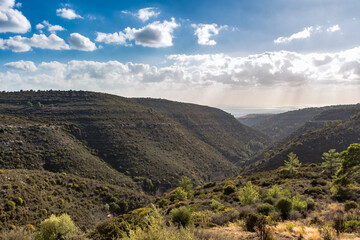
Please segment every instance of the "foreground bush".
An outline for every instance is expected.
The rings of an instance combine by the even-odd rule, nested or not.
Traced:
[[[254,202],[258,199],[259,195],[258,189],[252,185],[251,181],[249,181],[239,192],[239,198],[240,202],[242,205],[246,205],[250,204]]]
[[[286,198],[281,198],[276,204],[276,208],[278,209],[281,214],[281,216],[283,219],[287,219],[289,215],[292,208],[292,201],[290,199]]]
[[[68,214],[62,214],[61,216],[57,217],[55,215],[51,215],[50,218],[44,220],[40,225],[40,229],[35,238],[37,240],[58,240],[65,239],[76,232],[78,230]]]
[[[187,208],[185,207],[181,207],[171,211],[171,218],[173,223],[179,226],[183,227],[187,227],[191,225],[192,223],[191,215],[191,211]]]

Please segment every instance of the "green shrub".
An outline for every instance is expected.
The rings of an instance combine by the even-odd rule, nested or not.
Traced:
[[[351,209],[359,208],[359,204],[355,203],[357,202],[351,201],[346,201],[345,205],[344,206],[345,211],[349,211]]]
[[[300,194],[298,192],[292,199],[292,209],[296,210],[301,212],[307,208],[307,203],[306,201],[302,201],[301,198]]]
[[[5,204],[4,210],[7,211],[15,210],[16,208],[16,203],[13,201],[8,200]]]
[[[185,190],[182,189],[184,188],[179,187],[175,189],[174,194],[175,199],[181,201],[187,200],[188,194]]]
[[[259,195],[258,189],[254,187],[253,186],[250,180],[239,192],[239,199],[241,204],[243,205],[247,205],[252,203],[255,202],[256,199],[258,199]]]
[[[360,221],[356,220],[352,220],[348,221],[345,221],[344,223],[344,227],[346,232],[353,232],[358,228],[360,227]]]
[[[257,211],[262,214],[268,216],[270,212],[274,211],[274,207],[271,204],[267,203],[262,203],[264,204],[260,204],[257,208]]]
[[[278,198],[276,197],[280,196],[281,192],[281,189],[276,185],[275,185],[270,189],[268,190],[267,195],[269,197],[274,198]]]
[[[40,211],[42,215],[47,215],[48,212],[47,209],[41,209]]]
[[[286,198],[280,198],[276,204],[276,207],[279,211],[280,212],[283,219],[287,219],[289,215],[292,208],[292,201],[290,199]]]
[[[235,190],[237,190],[235,185],[229,184],[230,185],[225,185],[223,191],[224,195],[229,195],[235,192],[237,191]]]
[[[249,214],[245,220],[245,226],[246,230],[251,232],[255,232],[255,228],[259,220],[259,215],[255,214],[256,213],[253,213]]]
[[[75,224],[74,224],[69,215],[65,214],[60,215],[62,216],[56,217],[55,215],[51,215],[50,218],[46,219],[40,223],[40,228],[38,233],[35,238],[37,240],[58,240],[65,239],[69,236],[77,231]]]
[[[211,203],[210,205],[212,209],[216,211],[222,208],[224,208],[224,205],[218,201],[214,199],[213,200],[212,198]]]
[[[306,199],[307,205],[307,209],[310,210],[314,210],[315,208],[315,201],[310,197]]]
[[[158,205],[161,209],[162,208],[168,206],[170,204],[170,200],[165,198],[163,198],[159,200]]]
[[[188,208],[183,206],[183,207],[178,208],[171,211],[171,218],[173,223],[179,226],[186,227],[190,226],[192,223],[191,212]]]

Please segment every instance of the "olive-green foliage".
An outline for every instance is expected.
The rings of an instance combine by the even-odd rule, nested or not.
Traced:
[[[279,197],[285,197],[289,198],[291,197],[291,193],[288,189],[280,190],[282,189],[277,186],[279,185],[275,185],[270,189],[268,190],[267,195],[269,197],[271,197],[275,199]]]
[[[192,192],[193,184],[192,186],[191,179],[186,176],[183,176],[179,182],[180,186],[184,191],[188,193],[188,194]]]
[[[358,204],[354,201],[346,201],[345,205],[344,206],[345,211],[349,211],[350,209],[354,209],[359,208],[359,204]]]
[[[229,195],[235,192],[236,192],[236,186],[232,184],[227,184],[229,185],[225,185],[223,190],[224,194],[225,195]]]
[[[314,210],[315,208],[315,202],[313,198],[309,197],[306,199],[307,207],[307,209],[310,210]]]
[[[62,214],[62,215],[58,217],[54,215],[51,215],[50,218],[46,219],[42,222],[41,222],[39,231],[36,235],[36,240],[59,240],[64,239],[77,231],[77,229],[75,225],[68,214]]]
[[[179,187],[175,189],[173,193],[174,195],[175,200],[182,201],[186,200],[188,196],[188,193],[186,191],[185,192],[183,188]]]
[[[336,176],[332,190],[335,195],[342,200],[348,200],[346,199],[356,198],[354,191],[354,188],[358,188],[360,176],[359,166],[360,164],[360,144],[357,143],[352,144],[344,151],[340,155],[342,159],[341,166],[339,170],[336,174]]]
[[[300,212],[304,211],[307,207],[307,203],[306,201],[302,201],[301,198],[301,197],[299,193],[297,193],[292,199],[292,209],[295,210],[296,210]]]
[[[332,176],[337,172],[341,165],[341,162],[340,153],[336,152],[336,149],[331,149],[327,152],[323,153],[322,160],[323,160],[322,167],[324,170],[324,171],[328,173]]]
[[[159,200],[158,205],[161,209],[162,208],[168,206],[170,204],[170,200],[165,198],[163,198]]]
[[[256,201],[254,200],[257,200],[259,196],[259,192],[257,188],[252,185],[251,181],[248,181],[244,187],[239,191],[239,199],[241,204],[243,205],[247,205],[252,203]]]
[[[5,205],[5,211],[9,211],[17,209],[16,208],[16,203],[14,201],[8,200]]]
[[[273,210],[274,212],[274,208],[271,204],[267,203],[262,203],[264,204],[260,204],[257,208],[257,211],[262,214],[268,216]]]
[[[186,227],[190,226],[192,224],[191,211],[186,207],[183,206],[176,209],[173,209],[171,212],[171,218],[173,223],[179,226]]]
[[[295,153],[291,152],[288,155],[288,160],[285,160],[284,162],[287,170],[289,171],[290,175],[296,174],[299,168],[300,166],[301,168],[301,164],[299,160],[299,159]]]
[[[353,232],[358,228],[360,227],[360,221],[356,220],[348,220],[350,221],[345,221],[344,224],[344,228],[346,232]]]
[[[290,199],[286,198],[280,198],[276,204],[276,207],[279,211],[280,212],[283,219],[287,219],[291,211],[292,207],[292,201]]]
[[[153,207],[152,213],[144,218],[146,222],[145,227],[137,227],[133,230],[129,231],[128,235],[120,239],[129,240],[177,240],[181,239],[188,240],[195,240],[194,236],[194,232],[192,229],[176,228],[172,226],[167,226],[166,222],[163,216],[159,211],[159,210]]]
[[[255,227],[257,226],[260,216],[258,214],[252,213],[248,215],[245,220],[245,226],[247,231],[255,232],[253,231],[255,231]]]
[[[211,203],[210,205],[212,209],[216,211],[221,209],[224,208],[224,205],[218,201],[214,199],[213,200],[212,198]]]

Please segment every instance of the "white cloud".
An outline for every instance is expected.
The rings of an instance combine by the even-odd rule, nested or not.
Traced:
[[[109,33],[105,33],[97,32],[97,36],[95,40],[95,41],[99,42],[103,42],[107,44],[111,44],[112,43],[122,45],[127,45],[126,41],[127,39],[126,34],[125,34],[122,32]]]
[[[141,45],[141,46],[158,48],[163,47],[168,47],[172,46],[173,34],[174,29],[181,25],[176,23],[174,18],[172,18],[171,21],[166,21],[161,22],[157,21],[149,24],[144,27],[139,29],[131,28],[126,28],[123,32],[113,33],[104,33],[98,32],[95,41],[99,42],[120,44],[121,45],[131,45],[126,42],[129,41],[134,41],[136,45]]]
[[[198,44],[203,45],[216,45],[216,41],[209,38],[211,38],[219,34],[219,31],[228,27],[227,25],[222,26],[218,26],[218,25],[214,23],[212,24],[194,24],[190,25],[195,29],[194,36],[195,34],[198,38]]]
[[[274,43],[278,43],[276,44],[283,43],[288,43],[296,39],[305,39],[310,37],[312,32],[313,32],[314,28],[312,26],[304,28],[302,31],[293,34],[289,37],[280,37],[274,40]]]
[[[11,37],[8,39],[0,39],[0,49],[6,50],[10,50],[14,52],[24,52],[29,51],[33,48],[32,47],[36,48],[45,49],[58,50],[62,50],[69,49],[69,47],[65,42],[65,41],[56,35],[52,33],[49,37],[44,34],[32,34],[34,35],[30,38],[24,37],[18,35],[13,37]]]
[[[35,72],[37,71],[37,67],[35,65],[32,61],[25,61],[21,60],[16,62],[11,62],[4,64],[4,66],[10,69],[23,71],[26,72]]]
[[[44,29],[46,27],[48,31],[52,33],[56,33],[56,31],[65,31],[66,29],[59,25],[53,25],[48,22],[48,21],[45,20],[40,23],[36,25],[36,29],[40,31],[41,33],[43,28]]]
[[[124,14],[129,14],[136,17],[142,21],[145,22],[149,20],[149,19],[153,17],[157,17],[160,13],[160,12],[157,8],[153,7],[147,7],[149,8],[144,8],[137,10],[139,11],[135,13],[128,11],[120,11]]]
[[[326,31],[329,32],[333,32],[340,31],[340,29],[339,25],[334,25],[332,26],[327,28]]]
[[[56,12],[57,16],[67,19],[71,20],[76,19],[78,18],[83,19],[83,17],[77,14],[76,13],[73,9],[65,8],[59,8],[61,9],[57,9]]]
[[[144,8],[139,10],[136,16],[142,21],[144,22],[149,20],[152,17],[157,17],[160,13],[161,12],[156,9],[158,8],[150,7],[148,8]]]
[[[329,104],[329,102],[320,102],[321,99],[329,100],[338,99],[341,103],[358,101],[358,94],[360,87],[360,47],[341,52],[314,54],[302,54],[288,51],[270,52],[242,57],[232,57],[222,54],[198,55],[170,55],[161,67],[149,64],[113,61],[102,62],[73,60],[66,63],[52,62],[44,62],[36,66],[38,70],[31,74],[18,72],[19,75],[0,73],[0,83],[6,91],[9,87],[17,89],[28,87],[34,89],[77,89],[110,92],[128,96],[148,96],[169,98],[184,101],[194,101],[209,104],[224,104],[224,99],[228,99],[227,103],[240,102],[251,104],[268,104],[284,103],[284,98],[288,104],[307,103]],[[18,82],[15,86],[13,81]]]
[[[16,5],[14,0],[0,0],[0,33],[4,33],[8,32],[15,33],[24,33],[28,32],[31,28],[31,24],[30,23],[24,15],[19,11],[12,8]]]
[[[340,28],[338,24],[328,27],[322,26],[312,26],[304,28],[302,31],[295,33],[288,37],[280,37],[274,40],[274,43],[279,44],[285,43],[289,43],[295,40],[311,38],[310,37],[314,34],[335,32],[340,30]],[[323,29],[326,29],[326,31],[323,31]]]
[[[84,51],[93,51],[97,49],[96,45],[92,42],[91,42],[89,38],[85,37],[78,33],[72,33],[68,39],[71,49],[74,49]]]

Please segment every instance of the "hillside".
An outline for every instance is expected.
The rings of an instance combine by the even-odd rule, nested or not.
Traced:
[[[344,150],[352,143],[360,142],[360,115],[356,114],[347,119],[342,121],[338,120],[330,121],[321,121],[321,125],[317,124],[316,128],[305,126],[293,134],[276,143],[272,146],[266,149],[257,155],[246,164],[248,165],[244,172],[264,171],[276,168],[283,165],[289,153],[293,152],[298,155],[301,162],[306,163],[318,163],[323,162],[321,158],[323,153],[331,149],[335,149],[339,152]],[[324,120],[324,116],[329,119],[329,115],[333,115],[334,111],[332,110],[329,112],[325,112],[317,117]],[[344,113],[350,113],[346,110],[336,111],[336,117],[340,113],[344,114],[343,117],[348,115]],[[359,112],[360,108],[356,110]]]
[[[28,224],[36,226],[43,220],[53,214],[68,213],[74,220],[77,226],[84,230],[91,229],[93,225],[106,219],[113,214],[118,214],[133,210],[149,203],[153,198],[138,191],[131,190],[127,187],[118,186],[69,174],[61,173],[53,173],[42,170],[14,170],[0,170],[0,231],[9,229],[13,226],[20,226]],[[10,207],[8,203],[10,201],[15,203],[14,207]]]
[[[271,136],[274,141],[277,141],[293,133],[306,124],[311,128],[316,128],[321,125],[326,121],[340,120],[344,120],[352,115],[356,113],[356,112],[360,105],[336,105],[332,106],[328,106],[316,108],[306,108],[273,115],[257,122],[250,126],[264,133],[269,136]],[[252,122],[251,118],[258,119],[257,115],[253,116],[251,114],[250,119],[250,123]],[[245,121],[243,119],[239,121]]]
[[[248,114],[248,115],[240,117],[239,117],[236,119],[247,126],[251,127],[259,122],[260,122],[274,116],[274,114]]]
[[[158,190],[162,191],[177,184],[178,179],[184,175],[190,176],[195,183],[211,180],[220,179],[234,175],[238,170],[234,163],[238,161],[243,161],[268,142],[264,135],[244,126],[229,115],[219,110],[192,105],[178,103],[179,111],[183,110],[183,115],[192,112],[192,125],[200,125],[200,130],[185,126],[184,122],[170,114],[166,114],[157,108],[142,104],[136,99],[129,99],[107,94],[89,92],[61,91],[27,91],[25,92],[0,93],[0,113],[13,116],[33,122],[45,129],[46,134],[41,138],[37,135],[32,138],[30,133],[21,133],[20,140],[30,144],[25,144],[26,148],[17,144],[14,153],[21,155],[38,145],[37,140],[58,144],[43,145],[41,151],[58,152],[55,160],[44,155],[41,163],[35,158],[26,159],[20,158],[20,163],[15,166],[7,160],[1,165],[8,167],[24,167],[33,170],[36,166],[43,165],[44,169],[66,171],[80,174],[84,169],[76,170],[81,167],[80,161],[91,159],[106,167],[95,166],[94,170],[105,169],[108,173],[98,174],[104,176],[114,171],[119,172],[123,180],[125,175],[141,185],[145,191],[154,193]],[[226,121],[230,121],[229,126],[213,128],[203,126],[205,121],[222,125]],[[63,146],[74,146],[74,151]],[[15,138],[11,134],[6,133],[8,138]],[[23,130],[27,132],[39,132],[31,130]],[[224,135],[219,141],[215,138]],[[231,137],[231,141],[226,141],[227,137]],[[173,103],[166,101],[164,105]],[[196,112],[202,108],[201,114]],[[73,160],[79,161],[78,166]],[[207,114],[206,120],[202,119]],[[44,159],[49,164],[44,164]],[[48,129],[43,127],[49,125]],[[235,146],[238,142],[240,146]]]
[[[241,124],[239,124],[233,116],[219,109],[199,105],[182,103],[159,99],[136,99],[136,101],[143,105],[153,108],[175,120],[194,135],[217,150],[233,163],[240,164],[269,143],[269,138],[265,135]]]

